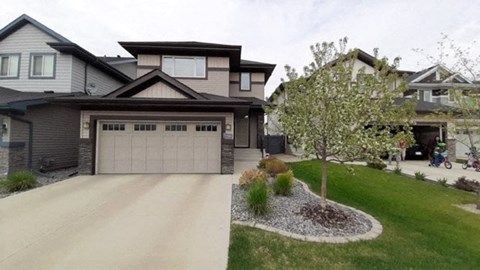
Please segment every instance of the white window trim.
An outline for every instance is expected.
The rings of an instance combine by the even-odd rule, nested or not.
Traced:
[[[3,53],[5,54],[0,54],[0,65],[2,65],[1,59],[4,57],[8,57],[8,61],[9,63],[8,67],[9,71],[10,71],[10,57],[13,56],[18,56],[17,65],[16,75],[12,76],[7,74],[8,75],[1,76],[3,75],[0,75],[0,79],[18,79],[20,74],[20,62],[21,54],[19,53]],[[10,72],[6,72],[9,73],[11,73]]]
[[[208,73],[207,66],[207,58],[203,56],[190,56],[172,55],[166,55],[162,56],[162,62],[161,64],[162,72],[166,72],[164,71],[165,63],[164,65],[165,58],[172,58],[173,60],[173,74],[169,76],[171,76],[175,78],[188,78],[203,79],[207,78],[207,71]],[[205,74],[203,75],[196,75],[197,74],[196,65],[194,67],[195,71],[195,75],[194,76],[178,76],[174,74],[175,72],[175,58],[184,58],[196,60],[197,59],[202,59],[204,60],[205,68]]]
[[[30,54],[29,71],[29,78],[32,79],[55,79],[56,73],[56,53],[32,53]],[[43,75],[33,75],[33,65],[34,63],[33,58],[36,56],[43,56],[41,57],[48,56],[53,56],[53,68],[52,75],[47,76]],[[43,64],[43,60],[42,58],[42,62]],[[43,74],[43,70],[42,68],[42,72]]]

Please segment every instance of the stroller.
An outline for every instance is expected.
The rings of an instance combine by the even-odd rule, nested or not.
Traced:
[[[451,163],[448,159],[448,150],[447,150],[443,147],[436,147],[434,151],[433,157],[434,158],[430,159],[430,163],[429,166],[434,167],[438,167],[443,163],[445,167],[445,168],[450,169],[452,168],[452,164]]]
[[[470,167],[474,169],[478,172],[480,172],[480,161],[477,155],[476,155],[471,152],[466,153],[466,154],[468,157],[467,161],[466,161],[462,164],[462,168],[465,169],[470,168]]]

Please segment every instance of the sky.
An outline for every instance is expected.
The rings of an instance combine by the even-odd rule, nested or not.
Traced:
[[[121,41],[195,41],[242,45],[242,59],[271,63],[277,65],[265,89],[267,97],[271,94],[285,76],[284,66],[288,64],[300,70],[312,61],[309,46],[318,42],[338,40],[343,37],[349,37],[348,47],[361,49],[369,53],[378,47],[381,55],[392,59],[398,56],[402,58],[400,69],[418,71],[432,64],[421,54],[413,51],[414,47],[422,49],[428,54],[435,55],[443,32],[462,46],[480,40],[480,1],[466,0],[437,1],[421,0],[412,1],[340,0],[335,1],[305,0],[290,1],[284,0],[155,0],[74,0],[2,0],[0,27],[4,26],[22,14],[28,15],[96,55],[111,55],[131,56],[116,42]]]

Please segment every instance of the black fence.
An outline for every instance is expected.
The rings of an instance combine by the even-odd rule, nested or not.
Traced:
[[[263,149],[265,149],[265,152],[271,154],[277,154],[284,153],[285,151],[285,136],[277,135],[265,135],[267,136],[263,136],[262,140],[263,144]]]

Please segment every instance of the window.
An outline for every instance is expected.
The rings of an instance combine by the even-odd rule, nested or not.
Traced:
[[[163,56],[162,71],[173,77],[198,78],[206,78],[206,61],[205,57],[195,57],[173,56]]]
[[[241,73],[241,77],[240,90],[243,91],[250,91],[251,89],[251,74],[249,73]]]
[[[103,124],[102,126],[102,130],[105,131],[124,131],[125,129],[125,124],[111,123],[107,124]]]
[[[216,132],[217,130],[217,125],[196,125],[196,131],[209,132]]]
[[[134,131],[156,131],[156,125],[154,124],[135,124],[134,127]]]
[[[19,74],[19,66],[20,54],[13,54],[5,55],[7,54],[3,55],[0,55],[0,78],[18,78]]]
[[[56,58],[55,54],[33,54],[31,55],[30,64],[30,77],[33,78],[54,78],[55,76],[55,58]]]
[[[171,124],[165,126],[165,131],[187,131],[187,125]]]

